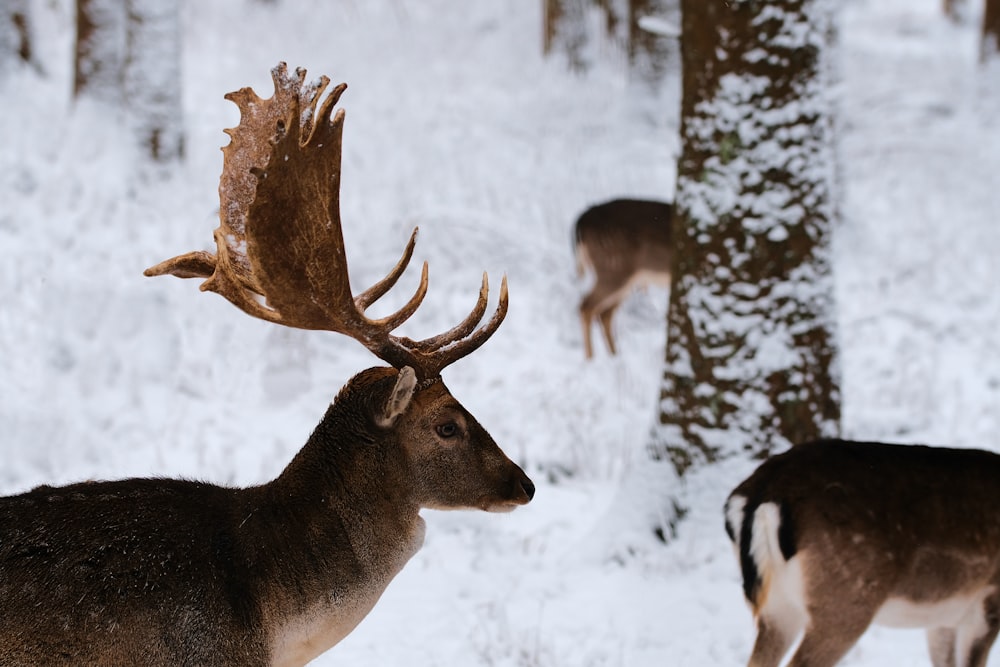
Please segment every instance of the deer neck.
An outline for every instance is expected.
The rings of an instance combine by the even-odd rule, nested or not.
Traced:
[[[425,527],[408,476],[401,447],[353,416],[350,409],[334,404],[298,455],[275,481],[259,488],[257,502],[263,515],[257,525],[262,544],[252,545],[271,566],[259,570],[270,572],[262,585],[264,613],[271,638],[273,664],[302,664],[340,640],[367,614],[393,578],[422,545]]]
[[[410,556],[421,545],[412,543],[418,537],[422,538],[423,522],[419,515],[419,505],[409,476],[403,451],[391,433],[375,431],[368,420],[359,417],[351,407],[334,403],[305,445],[273,484],[277,501],[295,506],[305,520],[303,526],[312,534],[343,535],[348,538],[361,568],[379,560],[379,554],[405,551]]]

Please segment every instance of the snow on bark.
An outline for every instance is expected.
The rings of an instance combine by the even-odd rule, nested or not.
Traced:
[[[839,432],[839,397],[834,334],[835,320],[829,239],[835,215],[835,160],[829,83],[833,4],[830,0],[787,0],[765,4],[742,0],[688,0],[684,5],[684,87],[681,156],[678,181],[677,264],[668,317],[668,339],[659,417],[651,432],[652,451],[671,460],[681,475],[688,466],[743,452],[759,457],[806,439]]]

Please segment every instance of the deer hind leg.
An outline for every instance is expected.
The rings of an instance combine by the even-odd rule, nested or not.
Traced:
[[[973,606],[953,632],[954,659],[952,663],[941,663],[945,665],[953,664],[957,667],[986,667],[988,656],[1000,629],[1000,592],[994,592],[977,604]]]
[[[757,620],[757,634],[748,667],[778,667],[782,659],[804,627],[804,619],[786,615],[772,617],[761,614]]]
[[[801,559],[797,558],[782,563],[772,558],[761,558],[759,554],[766,550],[760,549],[754,558],[763,576],[762,590],[758,594],[758,600],[764,600],[756,610],[757,634],[748,667],[777,667],[808,623],[809,617],[804,605]],[[763,520],[759,508],[755,523],[760,524]]]
[[[593,312],[588,306],[586,298],[579,307],[582,328],[585,359],[591,359],[593,356],[591,333],[591,328],[593,316]]]
[[[864,632],[864,629],[849,631],[843,628],[811,627],[806,632],[788,667],[834,667],[858,640]]]
[[[946,627],[941,628],[931,628],[926,631],[928,649],[933,667],[956,667],[955,659],[956,633],[954,628]]]
[[[613,314],[626,295],[628,288],[628,282],[626,278],[617,275],[610,277],[598,274],[598,279],[590,293],[585,296],[580,305],[580,310],[584,333],[584,345],[587,358],[592,357],[591,334],[591,324],[594,319],[598,319],[610,352],[615,355],[616,350],[611,325]]]
[[[819,615],[811,614],[811,621],[798,648],[789,663],[789,667],[834,667],[862,636],[874,617],[876,609],[858,606],[845,609],[839,608]]]
[[[600,324],[606,343],[611,354],[613,355],[617,354],[612,328],[612,320],[614,313],[620,302],[614,302],[610,307],[600,312],[598,316]]]

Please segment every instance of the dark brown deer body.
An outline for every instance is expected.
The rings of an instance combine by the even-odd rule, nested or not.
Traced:
[[[925,628],[934,667],[983,667],[1000,626],[1000,523],[995,510],[1000,500],[1000,455],[985,451],[838,441],[825,441],[800,445],[769,460],[733,491],[726,504],[727,529],[738,550],[746,595],[756,618],[758,633],[750,665],[756,667],[777,666],[800,633],[805,633],[789,665],[819,667],[835,665],[873,622],[889,626]]]
[[[612,319],[615,311],[634,287],[650,284],[669,286],[671,272],[672,250],[671,239],[672,205],[664,202],[627,199],[618,199],[588,208],[577,220],[574,235],[579,274],[589,267],[594,271],[594,283],[592,289],[582,300],[579,307],[583,332],[585,354],[588,359],[593,355],[591,336],[592,321],[598,319],[610,352],[615,355],[616,349],[612,329]]]
[[[0,664],[189,665],[302,665],[342,639],[369,611],[390,581],[423,543],[422,507],[507,510],[529,501],[534,488],[524,473],[503,454],[483,428],[454,400],[441,381],[417,391],[413,372],[375,367],[356,376],[342,390],[302,450],[276,480],[253,488],[226,488],[190,481],[145,479],[84,483],[61,488],[41,487],[23,495],[0,499],[0,644]]]
[[[498,328],[507,312],[507,280],[502,281],[497,311],[480,327],[489,295],[486,275],[471,314],[449,331],[420,341],[391,333],[417,310],[428,288],[426,262],[416,294],[397,312],[376,320],[364,311],[393,286],[405,269],[414,249],[415,231],[400,260],[385,278],[355,297],[350,286],[339,212],[340,161],[344,112],[332,109],[346,86],[338,86],[320,103],[328,78],[305,85],[305,70],[290,74],[283,63],[272,70],[276,94],[265,101],[248,88],[226,96],[240,106],[241,120],[224,152],[219,229],[215,230],[216,252],[194,251],[157,264],[145,274],[206,278],[201,289],[218,292],[250,315],[282,325],[344,333],[395,368],[374,368],[356,375],[341,391],[302,450],[273,482],[245,489],[174,480],[139,479],[41,488],[0,502],[0,665],[301,666],[344,638],[370,610],[395,575],[422,544],[424,529],[420,508],[509,510],[532,499],[534,485],[450,394],[439,376],[443,368],[480,347]]]

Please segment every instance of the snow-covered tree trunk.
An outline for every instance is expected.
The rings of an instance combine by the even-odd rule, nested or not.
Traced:
[[[176,0],[128,0],[126,54],[123,85],[129,118],[138,143],[150,157],[159,162],[178,160],[183,157],[183,121],[181,92],[179,6]]]
[[[77,28],[75,54],[74,95],[100,101],[116,107],[122,103],[122,77],[126,39],[125,0],[77,0]]]
[[[679,162],[675,228],[675,271],[668,314],[668,336],[659,418],[652,431],[651,451],[672,463],[678,475],[697,465],[736,455],[759,458],[805,440],[839,433],[840,406],[830,236],[837,211],[835,153],[829,85],[835,0],[683,0],[682,154]]]

